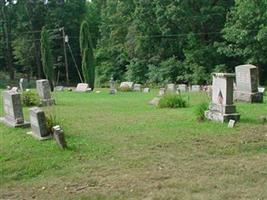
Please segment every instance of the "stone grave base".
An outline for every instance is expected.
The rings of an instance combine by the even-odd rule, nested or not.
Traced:
[[[223,123],[225,122],[229,122],[231,119],[236,121],[236,122],[240,120],[240,114],[236,113],[229,114],[225,114],[217,111],[211,111],[209,110],[205,112],[205,117],[210,120],[214,121],[218,121]]]
[[[211,111],[218,112],[227,114],[236,113],[236,106],[234,105],[222,105],[211,103],[210,102],[209,109]]]
[[[263,103],[263,93],[258,92],[256,93],[248,93],[237,91],[235,93],[235,99],[238,101],[240,101],[252,103]]]
[[[28,122],[26,122],[19,124],[6,119],[7,118],[0,118],[0,123],[2,123],[10,127],[15,128],[26,128],[30,127],[30,123]]]
[[[44,106],[51,106],[55,105],[55,99],[41,99],[41,105]]]
[[[47,136],[45,137],[41,137],[35,134],[31,131],[32,132],[27,132],[27,135],[30,135],[40,141],[42,141],[52,139],[52,135]]]

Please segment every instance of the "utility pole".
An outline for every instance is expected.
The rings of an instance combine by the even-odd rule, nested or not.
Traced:
[[[69,40],[68,39],[66,36],[65,32],[64,27],[62,27],[63,43],[64,55],[65,61],[65,65],[66,81],[67,85],[69,85],[69,73],[68,62],[67,57],[66,46],[66,42],[69,42],[65,40]]]

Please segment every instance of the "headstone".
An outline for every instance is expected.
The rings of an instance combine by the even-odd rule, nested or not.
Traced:
[[[61,149],[63,149],[67,148],[67,144],[64,136],[64,132],[63,131],[59,125],[56,126],[55,125],[52,129],[53,131],[53,135],[57,143]]]
[[[258,92],[263,93],[264,95],[265,91],[265,88],[263,87],[258,87]]]
[[[253,65],[247,64],[248,65],[243,65],[235,67],[236,77],[236,92],[235,97],[236,95],[236,100],[253,103],[262,103],[263,101],[263,94],[259,92],[258,91],[259,80],[258,75],[258,69],[257,67]]]
[[[201,86],[199,85],[192,85],[191,88],[191,92],[200,92],[201,90]]]
[[[174,93],[176,93],[177,89],[176,90],[176,85],[174,84],[167,84],[167,92]]]
[[[19,91],[18,87],[13,87],[12,86],[11,91],[15,92],[19,92]]]
[[[51,106],[55,104],[55,100],[51,97],[51,91],[49,83],[49,81],[45,79],[41,79],[43,80],[37,80],[36,82],[37,92],[40,98],[40,101],[42,106]]]
[[[228,127],[229,128],[234,128],[236,123],[236,121],[234,120],[229,120]]]
[[[188,88],[186,84],[180,84],[179,83],[178,88],[180,91],[180,92],[184,92],[188,91]]]
[[[115,81],[114,80],[112,76],[109,82],[110,85],[110,89],[109,93],[112,94],[116,94],[117,92],[115,85]]]
[[[63,91],[64,91],[64,86],[57,86],[53,89],[56,91],[60,91],[58,92]]]
[[[120,89],[123,90],[131,90],[129,91],[133,90],[134,83],[132,82],[122,82],[120,85]]]
[[[31,126],[32,132],[27,133],[30,134],[34,137],[40,140],[44,140],[49,139],[51,138],[51,134],[50,136],[46,126],[46,119],[44,111],[37,107],[34,107],[29,109],[30,119]]]
[[[4,112],[5,116],[2,118],[0,118],[0,122],[1,122],[11,127],[27,127],[30,125],[29,123],[24,121],[24,117],[21,102],[21,97],[19,93],[15,92],[8,90],[10,91],[4,91],[3,94],[3,100]]]
[[[149,105],[152,105],[157,106],[159,104],[160,98],[158,97],[156,97],[152,99],[149,103]]]
[[[91,92],[92,91],[90,87],[89,89],[89,85],[86,83],[79,83],[76,88],[75,91],[76,92]]]
[[[212,101],[209,106],[209,110],[205,112],[205,116],[209,119],[214,121],[227,122],[232,119],[232,120],[239,121],[241,115],[236,112],[236,108],[233,102],[233,84],[235,76],[235,74],[223,73],[215,73],[213,74],[212,97]]]
[[[134,84],[134,89],[133,90],[137,92],[141,92],[141,84]]]
[[[27,84],[24,78],[21,78],[19,82],[20,91],[22,92],[26,90],[27,86]]]
[[[160,88],[158,96],[164,96],[166,92],[166,89],[164,88]]]
[[[143,91],[145,93],[149,93],[150,92],[150,88],[144,88]]]

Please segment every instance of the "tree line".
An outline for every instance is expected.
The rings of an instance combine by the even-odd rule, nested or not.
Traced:
[[[210,82],[210,73],[215,72],[234,72],[234,67],[241,64],[250,63],[259,66],[261,85],[267,82],[267,0],[254,1],[248,0],[163,0],[94,0],[90,1],[80,0],[50,0],[47,4],[37,1],[18,0],[17,4],[5,6],[5,1],[1,0],[1,38],[0,70],[8,71],[11,79],[15,71],[22,72],[29,77],[34,76],[38,78],[43,76],[40,47],[41,29],[45,26],[48,30],[51,43],[51,49],[54,62],[55,78],[62,82],[66,82],[68,73],[70,82],[80,82],[76,65],[82,73],[83,70],[82,50],[79,45],[80,26],[83,20],[87,21],[94,51],[95,63],[95,84],[100,85],[105,85],[112,76],[116,81],[128,80],[145,84],[185,83],[190,84],[204,84]],[[62,27],[68,36],[71,49],[67,48],[66,59],[64,55],[64,47]],[[89,64],[91,55],[86,58]],[[66,74],[66,64],[69,68]],[[94,73],[89,75],[94,78]]]

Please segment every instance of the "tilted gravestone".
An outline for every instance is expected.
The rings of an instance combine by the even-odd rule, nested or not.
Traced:
[[[185,84],[180,84],[179,83],[178,88],[180,92],[184,92],[188,91],[188,86]]]
[[[215,73],[213,74],[212,95],[212,101],[209,106],[209,110],[205,112],[206,119],[207,118],[211,120],[223,122],[227,122],[232,119],[232,120],[239,121],[241,115],[236,112],[236,108],[233,102],[233,84],[235,76],[235,74],[223,73]]]
[[[27,84],[24,78],[21,78],[19,82],[20,91],[22,92],[26,90],[27,88]]]
[[[40,98],[41,105],[44,106],[51,106],[55,104],[55,100],[51,97],[51,91],[49,83],[49,81],[45,79],[41,79],[43,80],[37,80],[36,83],[37,92]]]
[[[91,92],[92,90],[92,89],[88,87],[90,86],[86,83],[79,83],[76,88],[75,91],[76,92]]]
[[[67,144],[65,138],[64,133],[62,129],[58,124],[56,127],[55,125],[52,129],[53,131],[53,135],[57,143],[61,149],[65,149],[67,148]]]
[[[263,101],[263,94],[258,91],[259,80],[258,75],[258,69],[257,67],[253,65],[247,64],[248,65],[243,65],[235,67],[236,77],[236,92],[235,96],[236,100],[253,103],[262,103]]]
[[[34,107],[30,109],[29,108],[30,120],[32,132],[27,133],[30,134],[34,137],[40,140],[44,140],[49,139],[51,138],[51,134],[50,136],[49,133],[47,129],[46,123],[46,119],[44,111],[37,107]]]
[[[134,86],[133,90],[137,92],[141,92],[141,84],[134,84]]]
[[[19,93],[12,91],[4,91],[3,94],[3,100],[4,112],[5,116],[2,118],[0,118],[0,122],[1,122],[11,127],[27,127],[30,125],[29,123],[24,121],[24,117],[21,102],[21,98]]]
[[[175,84],[167,84],[167,92],[174,93],[176,93],[177,89]]]
[[[191,92],[200,92],[201,90],[201,86],[199,85],[192,85],[191,88]]]

